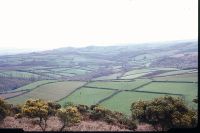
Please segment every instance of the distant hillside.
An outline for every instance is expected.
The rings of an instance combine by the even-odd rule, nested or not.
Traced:
[[[113,65],[114,64],[136,66],[132,61],[139,56],[146,55],[145,58],[151,59],[149,63],[153,63],[153,66],[156,66],[156,61],[159,61],[164,58],[167,58],[176,54],[184,54],[188,55],[193,54],[192,52],[198,52],[198,42],[170,42],[167,44],[163,43],[157,44],[145,44],[137,45],[115,46],[102,47],[98,46],[91,46],[83,48],[73,48],[71,47],[45,51],[41,52],[36,52],[24,54],[10,55],[4,56],[0,56],[0,67],[17,66],[69,66],[73,64],[89,65],[91,64],[103,66]],[[198,66],[195,64],[190,65],[186,62],[187,65],[183,67],[193,67]],[[16,58],[20,58],[20,61],[16,61]],[[176,67],[176,66],[168,64],[169,66]],[[186,60],[182,60],[183,65]],[[194,55],[197,56],[198,54]]]

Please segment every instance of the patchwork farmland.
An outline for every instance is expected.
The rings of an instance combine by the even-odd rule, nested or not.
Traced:
[[[13,104],[23,104],[28,98],[38,98],[58,102],[63,106],[69,102],[77,104],[83,104],[90,105],[99,104],[115,111],[119,111],[130,115],[130,109],[131,103],[141,100],[150,100],[157,97],[169,95],[170,96],[183,98],[189,107],[197,109],[198,105],[192,101],[197,97],[198,89],[198,73],[196,56],[198,58],[198,52],[196,52],[196,44],[192,43],[186,48],[184,47],[174,49],[170,46],[162,47],[158,47],[154,49],[150,49],[145,46],[142,49],[130,46],[124,47],[119,46],[107,47],[89,47],[77,49],[66,48],[34,53],[4,56],[0,56],[0,97]],[[183,57],[179,58],[180,52]],[[168,61],[170,59],[174,60],[172,62]],[[166,66],[165,61],[169,63]],[[191,50],[187,48],[191,46]]]
[[[150,70],[144,69],[131,70],[123,75],[118,73],[94,79],[93,81],[89,81],[85,82],[81,81],[70,81],[48,80],[43,80],[32,83],[8,92],[0,94],[1,97],[5,99],[10,103],[17,104],[24,103],[27,99],[32,98],[39,98],[43,99],[57,102],[64,106],[66,103],[71,102],[77,104],[81,104],[90,105],[99,104],[108,108],[115,111],[119,111],[124,113],[130,115],[130,104],[139,100],[150,100],[157,97],[169,95],[170,96],[183,98],[189,106],[193,108],[197,108],[197,105],[191,101],[197,96],[198,89],[198,85],[197,72],[187,73],[190,71],[174,70],[168,70],[161,76],[157,74],[150,78],[144,76],[145,73],[150,72],[161,71],[155,68]],[[123,77],[127,75],[138,75],[138,73],[142,74],[138,77],[130,79],[117,78],[115,75]],[[63,69],[58,70],[63,72]]]

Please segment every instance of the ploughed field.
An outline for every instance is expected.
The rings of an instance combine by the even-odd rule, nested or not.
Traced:
[[[21,87],[0,93],[0,97],[13,104],[20,104],[24,103],[27,99],[32,98],[38,98],[51,101],[55,101],[59,103],[64,106],[68,102],[72,102],[76,104],[81,104],[90,105],[99,104],[108,108],[115,111],[119,111],[124,113],[130,116],[130,107],[133,102],[140,100],[150,100],[157,97],[169,95],[175,97],[179,97],[183,98],[190,107],[197,109],[197,105],[191,101],[197,97],[198,89],[198,80],[197,75],[198,71],[194,69],[182,70],[171,68],[144,68],[142,69],[133,69],[127,72],[123,73],[116,70],[116,73],[109,74],[106,76],[102,76],[96,77],[91,80],[86,81],[76,80],[57,80],[49,77],[49,80],[39,79],[31,83],[25,85]],[[24,75],[19,75],[20,72],[8,72],[10,73],[1,72],[0,74],[6,76],[6,74],[13,73],[13,77],[18,76],[31,78],[30,77],[32,73],[35,77],[39,72],[43,76],[48,78],[48,74],[52,74],[52,77],[56,75],[59,76],[66,75],[70,76],[77,75],[81,75],[89,73],[94,69],[96,69],[94,65],[93,67],[77,68],[70,69],[68,68],[34,68],[27,70],[31,73],[28,74],[23,72]],[[113,69],[119,69],[118,67]]]

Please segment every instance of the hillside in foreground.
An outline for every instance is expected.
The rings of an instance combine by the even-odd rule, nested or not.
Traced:
[[[131,130],[114,125],[106,123],[107,122],[99,121],[88,120],[84,121],[80,121],[82,122],[74,126],[66,128],[62,131],[131,131]],[[37,125],[35,123],[34,125],[32,120],[27,118],[16,119],[13,117],[6,117],[3,123],[0,127],[1,128],[21,128],[25,131],[42,131],[40,127]],[[46,131],[57,131],[60,129],[61,123],[57,117],[51,117],[47,122],[48,127],[47,127]],[[138,125],[136,130],[134,131],[154,131],[153,127],[151,125],[147,124],[142,124]]]
[[[9,104],[4,101],[0,99],[0,128],[20,128],[26,131],[166,131],[172,128],[195,128],[197,125],[197,110],[191,109],[186,105],[183,99],[179,98],[174,98],[169,96],[165,96],[148,101],[144,101],[140,100],[131,104],[131,116],[128,116],[120,112],[112,111],[107,109],[100,105],[92,105],[89,107],[86,105],[68,103],[63,107],[59,104],[53,102],[45,101],[38,99],[28,99],[24,105],[16,105]],[[198,103],[198,99],[194,99],[193,102]]]

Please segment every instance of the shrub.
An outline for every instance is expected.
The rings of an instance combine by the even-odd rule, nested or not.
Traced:
[[[9,113],[9,107],[5,102],[5,101],[0,98],[0,121],[2,121]]]
[[[36,100],[29,99],[29,101],[28,99],[22,108],[22,115],[25,116],[32,118],[39,118],[39,125],[44,132],[45,130],[47,125],[46,123],[48,116],[48,103],[40,99],[36,99]]]
[[[90,106],[90,110],[92,110],[96,107],[100,105],[97,104],[96,105],[92,105]]]
[[[107,110],[101,106],[97,105],[96,106],[92,105],[91,107],[92,111],[90,115],[90,118],[94,120],[104,119],[103,118],[105,117],[106,113]]]
[[[140,121],[138,122],[145,122],[153,125],[153,126],[157,131],[160,127],[163,130],[167,130],[171,128],[178,128],[195,127],[197,124],[197,112],[194,111],[188,108],[185,104],[182,98],[174,98],[170,96],[164,96],[166,97],[155,98],[154,100],[150,101],[139,101],[132,104],[131,108],[132,114],[132,118],[136,118]]]
[[[124,115],[123,113],[117,112],[116,111],[114,112],[110,110],[104,108],[104,107],[97,105],[92,107],[91,108],[93,109],[91,113],[90,118],[94,120],[102,120],[108,122],[106,123],[119,124],[124,125],[125,127],[130,129],[131,130],[135,130],[137,127],[134,121],[134,120],[131,119]]]
[[[85,113],[89,111],[89,107],[87,105],[83,105],[79,104],[76,106],[77,108],[80,113]]]
[[[50,116],[54,116],[56,114],[57,110],[61,108],[61,105],[57,103],[53,102],[49,102],[47,103],[48,105],[48,115]]]
[[[73,125],[74,124],[80,122],[81,118],[80,112],[79,114],[77,107],[76,109],[76,107],[68,106],[67,108],[63,108],[58,110],[57,115],[59,117],[63,124],[60,130],[61,131],[67,126]]]
[[[13,116],[17,115],[15,114],[20,114],[22,111],[22,106],[18,105],[14,105],[10,107],[10,111]]]

